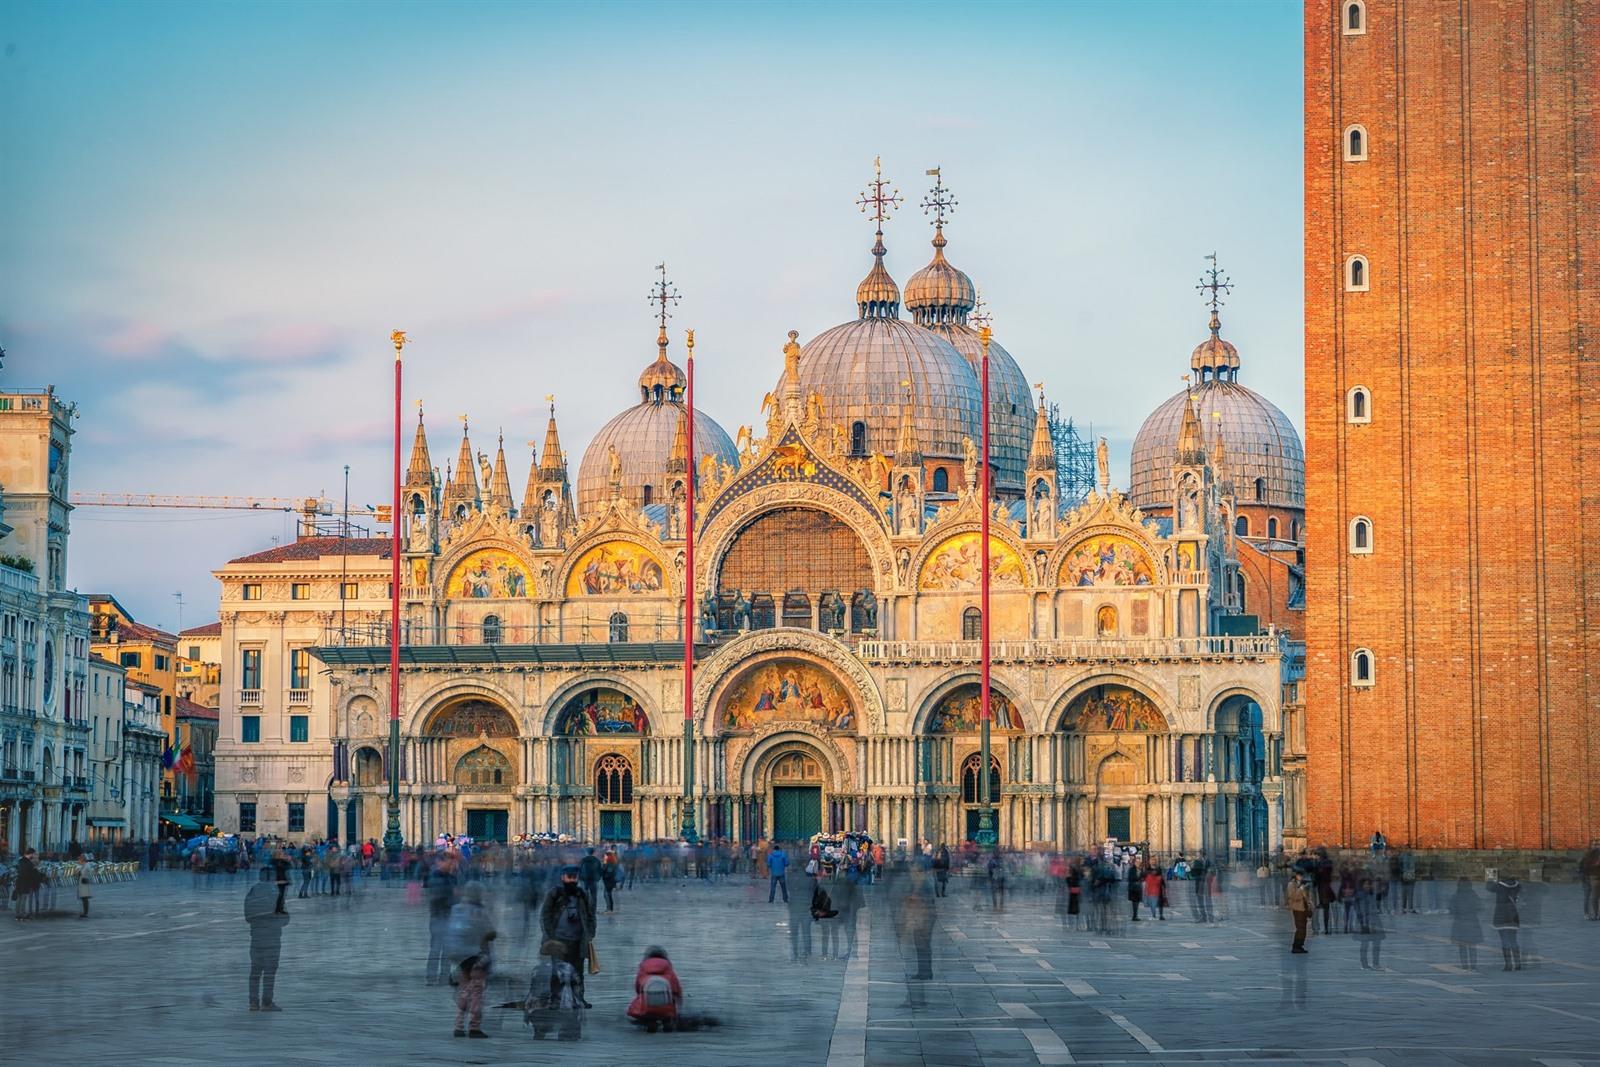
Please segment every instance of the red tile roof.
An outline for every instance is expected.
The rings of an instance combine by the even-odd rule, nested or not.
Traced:
[[[124,619],[118,625],[115,630],[120,643],[147,642],[169,645],[175,648],[177,640],[176,636],[160,629]]]
[[[186,629],[180,632],[180,637],[197,637],[220,636],[221,630],[220,620],[200,626]]]
[[[272,563],[315,560],[347,553],[352,556],[376,556],[380,558],[390,558],[391,539],[387,538],[342,538],[329,536],[303,538],[291,543],[231,560],[230,563]]]
[[[216,721],[220,718],[217,710],[199,704],[187,698],[179,696],[176,701],[175,713],[178,718],[189,718]]]

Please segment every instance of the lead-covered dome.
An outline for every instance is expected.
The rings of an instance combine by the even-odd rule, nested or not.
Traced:
[[[959,460],[964,456],[963,439],[979,440],[980,387],[972,366],[948,340],[935,333],[899,319],[898,290],[883,264],[884,249],[881,231],[874,247],[874,267],[858,288],[858,318],[825,331],[802,346],[799,362],[800,385],[807,399],[814,393],[822,400],[823,418],[846,434],[852,450],[892,456],[896,450],[901,411],[909,401],[919,449],[926,458]]]
[[[664,501],[668,465],[678,428],[686,412],[682,401],[683,371],[667,359],[665,333],[658,339],[658,356],[639,377],[642,401],[613,418],[598,431],[584,452],[577,479],[577,507],[581,515],[603,506],[611,499],[611,449],[617,452],[624,498],[638,508]],[[736,467],[738,458],[735,446],[720,424],[697,407],[694,427],[696,462],[707,454]]]
[[[1145,421],[1136,435],[1132,449],[1130,498],[1137,507],[1162,508],[1171,506],[1171,471],[1187,398],[1191,397],[1208,442],[1220,429],[1226,466],[1239,503],[1304,509],[1305,464],[1301,439],[1289,418],[1271,402],[1236,381],[1239,361],[1235,347],[1220,337],[1220,326],[1213,311],[1211,337],[1196,348],[1190,362],[1200,381],[1190,390],[1178,392],[1157,408]]]

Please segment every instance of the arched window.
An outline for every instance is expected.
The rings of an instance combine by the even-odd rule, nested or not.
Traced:
[[[933,475],[933,492],[948,492],[949,482],[948,470],[942,466],[934,470]]]
[[[962,640],[969,641],[981,640],[982,624],[982,615],[980,609],[972,606],[964,610],[962,617]]]
[[[851,424],[850,435],[850,454],[857,457],[865,456],[867,451],[867,427],[865,421],[856,421]]]
[[[654,501],[654,487],[649,484],[645,484],[642,488],[642,504],[649,507]]]
[[[630,763],[625,756],[613,753],[601,757],[596,763],[594,773],[595,795],[598,803],[606,805],[627,805],[632,803],[633,777]]]
[[[624,613],[619,611],[613,613],[609,618],[609,641],[613,643],[626,643],[629,639],[629,623],[628,616]]]
[[[1373,533],[1371,520],[1361,515],[1351,520],[1349,532],[1349,546],[1351,554],[1371,554],[1373,550]]]
[[[354,785],[359,786],[375,786],[384,784],[385,777],[382,757],[377,751],[369,747],[363,747],[357,751],[354,766]]]
[[[1277,517],[1273,516],[1268,518],[1267,525],[1267,537],[1270,539],[1276,539],[1278,535],[1278,521]]]
[[[1243,537],[1248,537],[1250,533],[1248,516],[1240,515],[1236,518],[1235,527],[1236,536]]]
[[[1354,424],[1365,424],[1371,422],[1371,399],[1369,390],[1365,387],[1358,385],[1350,389],[1347,395],[1347,422]]]
[[[1344,160],[1351,162],[1368,160],[1368,139],[1364,127],[1360,125],[1352,125],[1345,130],[1344,137]]]
[[[1363,648],[1358,648],[1351,655],[1351,684],[1358,687],[1372,687],[1375,683],[1374,657],[1370,650]]]
[[[414,515],[421,515],[425,514],[425,503],[422,494],[413,494],[410,499],[411,503],[411,509]]]
[[[481,624],[481,637],[482,643],[491,645],[501,643],[503,636],[503,626],[499,616],[491,614],[484,617]]]
[[[1261,501],[1266,500],[1266,479],[1259,477],[1253,481],[1254,500]]]
[[[1298,543],[1301,539],[1301,525],[1299,520],[1291,520],[1290,535],[1291,540]]]
[[[980,804],[982,800],[979,795],[980,780],[979,776],[980,756],[976,752],[966,758],[962,766],[962,796],[964,804]],[[998,758],[991,755],[990,763],[988,803],[993,804],[997,803],[1000,797],[1001,785],[1000,770]]]
[[[1364,3],[1360,0],[1349,0],[1344,4],[1343,15],[1343,35],[1360,35],[1366,32]]]
[[[1361,292],[1369,290],[1370,275],[1368,263],[1364,256],[1358,255],[1352,255],[1346,260],[1345,281],[1346,291]]]

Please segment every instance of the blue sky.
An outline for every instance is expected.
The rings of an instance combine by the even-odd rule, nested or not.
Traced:
[[[356,503],[387,499],[390,329],[409,330],[407,401],[425,400],[436,463],[451,455],[464,411],[480,451],[503,426],[516,487],[526,473],[526,441],[542,437],[544,394],[556,393],[564,442],[575,463],[593,430],[633,400],[636,374],[655,354],[648,289],[663,258],[684,297],[672,323],[675,357],[685,328],[696,328],[700,403],[727,428],[757,421],[759,400],[779,374],[786,331],[806,337],[854,316],[853,289],[870,265],[871,227],[852,206],[877,156],[908,202],[886,229],[890,272],[902,283],[929,258],[923,171],[938,164],[959,201],[946,253],[982,286],[1000,340],[1063,409],[1111,438],[1115,479],[1125,482],[1128,446],[1145,414],[1176,389],[1207,319],[1194,285],[1213,248],[1238,286],[1222,318],[1244,361],[1240,377],[1301,422],[1301,59],[1297,3],[939,4],[37,4],[0,1],[0,334],[7,386],[52,384],[80,405],[72,481],[77,490],[337,496],[346,463]],[[111,591],[144,621],[177,626],[173,592],[184,592],[186,626],[215,618],[214,565],[293,535],[279,517],[84,509],[74,515],[69,581],[83,591]]]

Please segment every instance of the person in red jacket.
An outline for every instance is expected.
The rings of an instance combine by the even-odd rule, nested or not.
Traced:
[[[672,1029],[677,1020],[683,994],[680,982],[664,950],[656,945],[647,949],[636,973],[635,984],[636,995],[626,1012],[632,1020],[645,1026],[649,1032],[655,1032],[659,1025]]]

